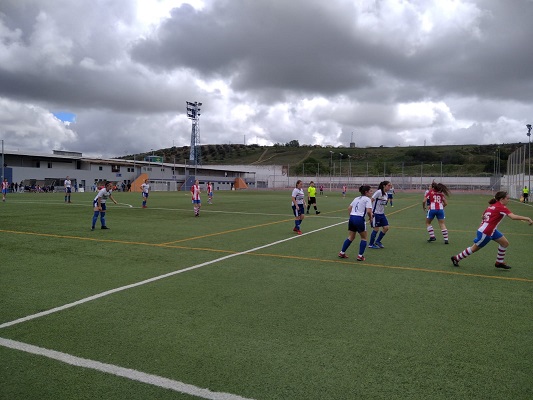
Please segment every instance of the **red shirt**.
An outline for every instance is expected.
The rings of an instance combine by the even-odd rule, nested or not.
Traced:
[[[508,208],[499,202],[495,202],[497,203],[491,205],[484,211],[482,221],[480,226],[477,230],[487,235],[491,236],[497,228],[498,224],[502,221],[505,216],[510,214],[511,212]]]
[[[199,185],[193,185],[192,184],[191,189],[192,200],[200,200],[200,189]]]
[[[434,210],[440,210],[444,209],[444,206],[445,196],[443,193],[434,191],[435,190],[430,190],[426,193],[425,198],[426,202],[429,198],[430,203],[429,205],[429,209]]]

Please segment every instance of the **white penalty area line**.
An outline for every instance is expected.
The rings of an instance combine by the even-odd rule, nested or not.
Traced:
[[[346,221],[343,221],[305,233],[302,235],[294,236],[241,252],[228,255],[209,261],[189,267],[151,278],[138,282],[113,289],[96,294],[77,301],[24,317],[8,322],[0,324],[0,329],[8,327],[62,311],[106,296],[157,281],[179,274],[190,271],[223,261],[234,257],[243,255],[270,247],[314,233],[346,223]]]
[[[84,358],[74,356],[64,353],[39,347],[32,345],[3,338],[0,338],[0,345],[9,348],[22,351],[33,354],[42,356],[75,366],[94,370],[163,388],[190,395],[206,399],[221,400],[251,400],[251,399],[228,393],[220,392],[216,392],[189,384],[155,375],[141,372],[133,369],[125,368]]]

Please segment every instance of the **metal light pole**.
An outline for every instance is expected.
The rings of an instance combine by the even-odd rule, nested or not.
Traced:
[[[530,141],[532,125],[531,124],[527,124],[526,126],[528,130],[527,137],[528,135],[528,167],[529,165],[528,172],[528,190],[531,191],[531,141]]]
[[[349,181],[351,181],[351,157],[352,159],[351,155],[348,155],[349,163]]]
[[[200,137],[199,120],[202,103],[200,102],[191,102],[187,101],[186,103],[187,117],[192,120],[191,143],[189,160],[194,162],[195,168],[195,180],[197,177],[197,166],[200,160]]]
[[[342,159],[343,153],[339,153],[339,176],[342,176]]]

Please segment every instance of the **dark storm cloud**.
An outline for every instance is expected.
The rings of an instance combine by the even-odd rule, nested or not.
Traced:
[[[207,76],[218,76],[232,80],[232,87],[239,91],[249,91],[272,90],[330,94],[342,92],[346,89],[368,85],[371,79],[368,73],[375,52],[353,28],[356,17],[352,8],[345,16],[329,3],[297,0],[289,2],[276,2],[225,1],[216,3],[213,8],[206,11],[197,11],[186,5],[173,10],[171,17],[161,25],[154,35],[137,43],[132,50],[132,58],[155,68],[167,69],[188,68]]]

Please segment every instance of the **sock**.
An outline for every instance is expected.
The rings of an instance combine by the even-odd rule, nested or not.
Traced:
[[[361,240],[360,243],[359,251],[359,255],[361,256],[363,255],[365,250],[367,246],[367,241],[365,240]]]
[[[448,240],[448,231],[449,230],[445,229],[441,231],[443,236],[444,240]]]
[[[67,196],[65,196],[65,202],[67,202]]]
[[[94,228],[99,215],[99,211],[94,211],[93,217],[92,220],[92,227]]]
[[[105,214],[107,213],[103,212],[100,212],[100,218],[101,224],[102,226],[106,226]]]
[[[317,208],[316,204],[314,207],[315,212],[316,211],[318,211]]]
[[[370,243],[369,243],[371,246],[374,245],[375,240],[377,233],[377,231],[372,231],[370,239]]]
[[[310,205],[308,205],[307,208],[307,213],[308,213],[310,209]],[[315,206],[315,208],[316,208],[316,207]]]
[[[427,230],[430,236],[430,238],[434,238],[435,237],[434,230],[432,226],[433,225],[429,225],[427,228]]]
[[[471,247],[468,247],[460,253],[455,256],[456,259],[459,260],[463,259],[467,257],[472,254],[473,254]]]
[[[341,253],[345,253],[347,249],[348,249],[352,242],[353,241],[351,241],[347,238],[344,242],[342,248]]]
[[[386,234],[382,231],[381,231],[378,236],[377,240],[375,241],[381,243],[382,240],[385,235]]]
[[[144,206],[146,206],[146,201],[143,201],[142,204]]]
[[[499,263],[504,263],[505,254],[506,252],[506,248],[505,248],[500,245],[498,247],[498,252],[496,262]]]

